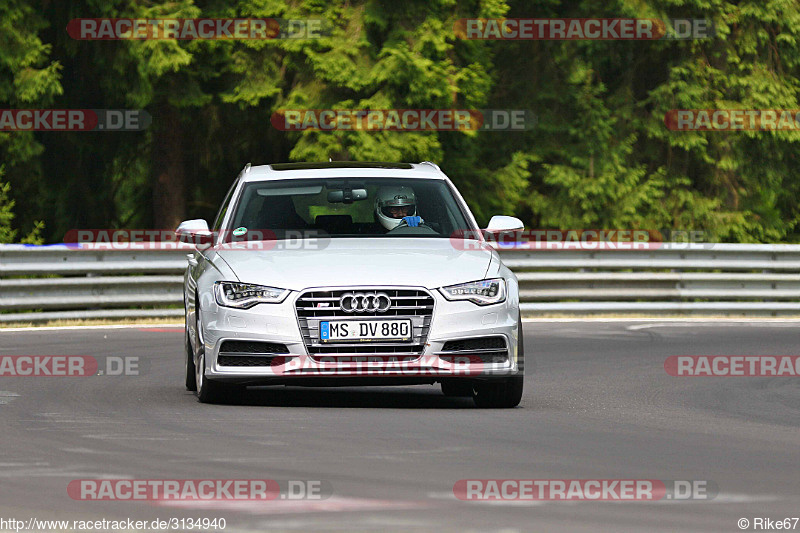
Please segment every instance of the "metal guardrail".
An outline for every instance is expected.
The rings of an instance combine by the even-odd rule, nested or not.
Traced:
[[[521,307],[524,315],[559,314],[645,314],[800,315],[800,245],[704,244],[661,243],[643,248],[599,249],[590,243],[534,243],[524,246],[496,245],[503,260],[519,276]],[[35,322],[64,319],[166,317],[182,317],[182,276],[191,245],[182,245],[170,250],[125,250],[88,248],[62,245],[38,247],[0,244],[0,322]]]
[[[0,245],[0,322],[40,322],[53,320],[135,318],[177,318],[183,316],[183,273],[187,264],[187,255],[194,249],[191,245],[177,244],[171,249],[151,249],[131,250],[71,245],[36,246]]]
[[[596,244],[580,243],[533,243],[528,247],[499,247],[504,263],[514,270],[520,281],[521,308],[525,314],[614,314],[637,313],[645,314],[800,315],[800,245],[651,243],[641,247],[615,248],[612,242],[607,249],[596,249]]]

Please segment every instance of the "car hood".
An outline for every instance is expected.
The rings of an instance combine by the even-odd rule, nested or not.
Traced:
[[[245,249],[245,244],[223,245],[217,248],[217,255],[223,259],[241,281],[295,290],[300,290],[310,287],[358,285],[399,285],[422,286],[430,289],[453,284],[483,279],[491,262],[493,251],[483,243],[470,250],[457,249],[449,239],[423,238],[336,238],[326,241],[323,249],[311,250],[284,249],[284,241],[265,241],[274,245],[274,249],[264,250]]]

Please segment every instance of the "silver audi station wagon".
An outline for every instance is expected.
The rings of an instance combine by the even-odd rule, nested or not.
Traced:
[[[245,386],[283,385],[326,386],[439,384],[447,396],[471,396],[478,407],[513,407],[519,404],[523,389],[523,341],[517,279],[487,242],[485,235],[520,231],[523,225],[516,217],[494,216],[486,229],[479,229],[465,201],[447,176],[435,164],[331,162],[245,166],[232,185],[210,229],[205,220],[185,220],[176,231],[180,239],[196,244],[185,275],[186,352],[186,388],[196,391],[201,402],[214,402]]]

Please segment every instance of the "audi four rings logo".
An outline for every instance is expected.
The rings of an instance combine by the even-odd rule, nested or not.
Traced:
[[[340,307],[344,312],[349,313],[377,312],[382,313],[387,311],[391,306],[391,299],[386,293],[373,293],[369,294],[363,293],[349,293],[344,295],[340,299]]]

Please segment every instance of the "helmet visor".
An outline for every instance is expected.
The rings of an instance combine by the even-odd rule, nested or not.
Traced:
[[[381,209],[381,213],[388,218],[402,218],[406,216],[414,216],[416,212],[415,204],[404,202],[405,205],[384,205]]]

